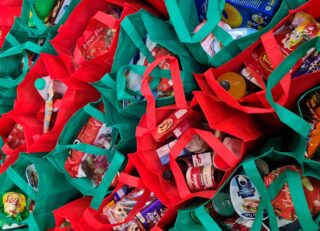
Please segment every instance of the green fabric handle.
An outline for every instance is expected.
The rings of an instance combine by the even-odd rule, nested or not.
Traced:
[[[313,47],[315,47],[319,50],[320,41],[318,37],[312,40],[305,43],[299,47],[288,57],[272,72],[268,79],[266,91],[266,97],[268,101],[275,111],[282,122],[287,125],[299,134],[304,137],[308,137],[311,127],[311,125],[300,117],[284,107],[275,102],[272,95],[272,90],[299,60],[299,59],[303,57],[307,51]]]
[[[271,199],[269,195],[268,191],[265,185],[255,164],[255,160],[250,160],[243,163],[243,168],[246,174],[250,179],[256,187],[261,197],[261,202],[262,202],[259,207],[260,211],[259,219],[256,218],[254,221],[254,226],[257,227],[261,228],[263,220],[262,221],[263,217],[262,215],[264,207],[267,211],[269,219],[271,229],[274,230],[279,230],[277,222],[275,213],[271,203]]]
[[[11,167],[9,167],[6,171],[6,172],[8,176],[20,189],[34,200],[37,201],[39,198],[36,191],[28,184],[26,180],[25,180]]]
[[[114,155],[112,159],[108,169],[103,178],[101,183],[97,190],[91,202],[91,206],[92,208],[97,210],[100,206],[103,200],[106,195],[111,184],[114,178],[121,167],[125,160],[125,156],[120,153],[116,151],[115,151]]]
[[[307,0],[293,0],[295,1],[289,0],[285,0],[289,8],[290,9],[292,10],[297,8],[303,4],[307,2]]]
[[[208,213],[205,209],[204,205],[202,205],[195,209],[195,213],[197,217],[202,224],[208,231],[213,230],[217,231],[221,231],[221,229],[213,219]]]
[[[101,122],[102,122],[106,121],[105,116],[105,114],[101,111],[98,109],[94,107],[90,104],[87,104],[84,108],[83,106],[84,111],[89,115],[94,118],[100,121]]]
[[[143,75],[147,67],[138,65],[123,65],[119,70],[117,74],[117,93],[118,99],[129,99],[133,97],[125,90],[127,89],[126,84],[126,78],[124,75],[125,70],[130,70],[138,74]],[[160,78],[162,77],[166,78],[170,78],[171,76],[170,70],[163,70],[159,68],[156,68],[152,71],[151,76],[155,78],[151,80],[151,89],[154,89],[158,84]],[[137,92],[141,95],[141,91]]]
[[[146,58],[146,60],[150,63],[154,61],[154,58],[149,50],[146,45],[142,38],[135,28],[131,21],[129,17],[126,17],[121,23],[121,28],[126,32],[128,36],[134,44]]]
[[[291,170],[287,170],[280,175],[279,175],[269,187],[268,190],[271,197],[273,200],[281,190],[284,184],[287,182],[292,200],[298,220],[302,221],[304,222],[300,222],[302,229],[307,231],[310,230],[318,230],[318,225],[314,222],[309,209],[308,204],[306,200],[303,188],[301,181],[301,177],[299,173]]]
[[[109,150],[100,148],[96,146],[83,143],[79,143],[77,144],[65,145],[57,144],[56,150],[62,150],[71,149],[79,151],[86,153],[89,153],[94,155],[103,156],[107,154],[108,154]]]
[[[222,12],[224,4],[224,0],[209,0],[207,12],[207,21],[198,32],[192,35],[189,32],[181,14],[176,0],[165,0],[166,7],[170,16],[170,20],[174,27],[181,42],[186,43],[199,43],[215,29],[221,19]]]

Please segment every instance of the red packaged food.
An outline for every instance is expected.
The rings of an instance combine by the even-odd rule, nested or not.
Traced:
[[[299,46],[303,43],[309,40],[318,36],[320,32],[319,25],[312,16],[306,13],[302,12],[298,12],[291,21],[289,21],[279,28],[274,34],[275,38],[284,57],[286,57],[290,54]],[[259,45],[251,54],[245,62],[250,68],[254,70],[265,79],[270,75],[273,70],[272,65],[266,52],[263,45]],[[301,61],[292,69],[295,70],[301,65]]]
[[[200,115],[196,112],[190,109],[181,109],[177,110],[159,124],[155,130],[151,133],[156,142],[163,142],[165,141],[172,136],[175,135],[178,137],[180,136],[182,132],[184,132],[186,127],[191,127],[187,125],[186,126],[185,122],[187,119],[190,123],[194,123],[195,121],[199,121],[200,117]]]
[[[111,26],[103,21],[105,20],[112,19],[116,20],[115,14],[106,14],[100,11],[91,19],[88,26],[81,36],[78,40],[74,52],[74,62],[77,67],[87,60],[88,61],[104,54],[107,53],[113,41],[116,31],[114,28],[110,27]]]
[[[285,183],[279,194],[275,198],[272,202],[272,204],[277,215],[282,218],[293,221],[297,219],[293,204],[291,197],[289,188],[287,183]],[[320,182],[314,178],[310,177],[302,177],[302,183],[304,191],[309,208],[312,215],[314,215],[320,212]],[[268,176],[264,177],[264,182],[267,187],[283,172],[288,169],[301,173],[301,169],[296,166],[292,165],[287,165],[289,166],[284,166],[279,168],[272,171]]]
[[[11,149],[15,149],[24,144],[25,144],[24,129],[20,124],[16,123],[9,135],[7,139],[7,144]]]
[[[97,120],[92,117],[90,117],[87,122],[82,128],[77,137],[74,141],[73,143],[75,144],[80,143],[93,144],[96,138],[99,131],[103,125],[103,123]],[[81,177],[80,165],[82,161],[85,154],[86,153],[76,150],[70,150],[69,156],[68,157],[65,163],[65,168],[72,177]]]

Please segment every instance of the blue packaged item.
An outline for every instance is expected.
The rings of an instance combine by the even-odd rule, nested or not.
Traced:
[[[225,6],[222,17],[222,20],[233,28],[237,28],[242,27],[252,28],[260,30],[267,26],[272,19],[279,7],[281,0],[225,0]]]
[[[139,221],[143,226],[146,230],[149,230],[158,223],[166,211],[167,210],[165,206],[157,199],[156,200],[152,202],[149,206],[145,208],[139,213],[138,213],[136,217],[137,217]]]
[[[208,0],[194,0],[196,6],[197,12],[199,18],[199,22],[201,22],[206,19],[206,15],[208,6]]]
[[[302,65],[297,71],[293,73],[292,78],[295,78],[304,75],[320,71],[320,55],[318,51],[315,51],[307,57],[304,61]]]

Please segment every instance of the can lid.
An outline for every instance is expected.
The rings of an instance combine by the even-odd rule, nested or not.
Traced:
[[[38,90],[42,90],[44,89],[46,85],[46,81],[42,78],[38,78],[34,83],[35,88]]]
[[[165,170],[162,174],[162,176],[164,179],[169,181],[172,180],[174,176],[173,175],[172,171],[170,170]]]
[[[212,205],[215,211],[220,215],[224,217],[228,217],[232,216],[235,212],[233,205],[231,201],[230,195],[228,193],[220,192],[218,193],[216,193],[216,194],[212,200]]]

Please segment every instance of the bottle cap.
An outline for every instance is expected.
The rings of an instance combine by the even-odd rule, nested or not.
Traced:
[[[46,81],[42,78],[38,78],[34,83],[35,88],[38,90],[42,90],[44,89],[46,85]]]
[[[231,201],[230,195],[228,193],[220,192],[216,194],[212,200],[212,205],[215,211],[220,215],[224,217],[228,217],[232,216],[235,212],[233,205]]]
[[[229,72],[222,74],[217,80],[222,87],[231,94],[234,98],[239,99],[245,96],[246,94],[246,88],[247,88],[245,79],[239,74],[235,72]]]
[[[173,179],[173,174],[171,170],[166,170],[162,173],[162,177],[166,180],[171,181],[169,180]]]

